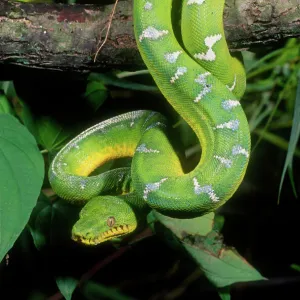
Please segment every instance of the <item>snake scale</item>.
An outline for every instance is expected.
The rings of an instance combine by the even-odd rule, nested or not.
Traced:
[[[53,160],[49,169],[49,180],[54,191],[61,197],[74,203],[85,203],[80,213],[80,217],[72,230],[72,238],[79,242],[90,245],[98,244],[113,238],[123,236],[134,231],[149,209],[154,209],[166,215],[188,218],[202,215],[215,210],[226,202],[235,192],[243,179],[249,161],[250,145],[250,136],[248,122],[239,101],[245,91],[246,77],[242,63],[230,55],[224,33],[223,20],[224,0],[186,0],[178,1],[181,7],[174,14],[175,0],[134,0],[134,30],[139,51],[155,82],[166,99],[175,110],[188,124],[195,133],[202,147],[201,159],[192,171],[185,173],[178,157],[167,135],[168,129],[167,120],[158,112],[144,110],[134,111],[119,115],[95,125],[78,135],[59,151]],[[95,175],[90,175],[94,170],[108,161],[123,157],[132,157],[131,166],[117,168]],[[180,11],[180,24],[172,18]],[[180,36],[174,30],[174,26],[179,24]]]

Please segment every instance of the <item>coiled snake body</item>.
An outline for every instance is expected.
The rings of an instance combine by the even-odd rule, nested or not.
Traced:
[[[186,217],[198,216],[213,211],[228,200],[238,188],[244,176],[248,164],[250,147],[250,137],[248,123],[239,101],[245,90],[245,74],[242,64],[236,59],[231,57],[226,43],[223,25],[224,0],[182,0],[181,15],[181,43],[179,43],[173,30],[172,11],[173,0],[134,0],[134,25],[137,44],[142,57],[161,92],[172,106],[194,131],[202,147],[201,159],[196,167],[190,173],[184,173],[180,162],[166,134],[167,122],[161,114],[150,111],[135,111],[120,115],[100,123],[88,129],[69,142],[55,157],[49,170],[49,180],[55,192],[63,198],[73,202],[88,201],[81,212],[79,221],[73,226],[73,239],[86,244],[96,244],[132,232],[149,207],[157,210],[164,214]],[[88,176],[95,168],[109,160],[127,156],[132,157],[131,168],[119,168],[93,176]]]

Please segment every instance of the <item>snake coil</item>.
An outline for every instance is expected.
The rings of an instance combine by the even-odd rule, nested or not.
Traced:
[[[168,215],[179,215],[185,217],[199,216],[214,210],[227,201],[238,188],[244,176],[249,161],[250,143],[250,134],[247,120],[239,101],[245,90],[246,82],[244,69],[240,61],[230,55],[226,41],[223,26],[224,0],[181,0],[181,44],[177,39],[173,29],[172,12],[174,0],[134,0],[134,28],[138,48],[143,59],[161,92],[170,104],[194,131],[202,147],[201,159],[196,167],[186,175],[167,135],[167,122],[160,113],[149,111],[135,111],[120,115],[100,123],[88,129],[69,142],[55,157],[49,170],[49,178],[54,191],[63,198],[74,202],[87,201],[81,212],[79,221],[73,226],[73,239],[88,244],[96,244],[132,232],[149,207]],[[93,170],[107,161],[121,157],[132,157],[131,168],[119,168],[89,177]],[[121,194],[113,196],[117,191]]]

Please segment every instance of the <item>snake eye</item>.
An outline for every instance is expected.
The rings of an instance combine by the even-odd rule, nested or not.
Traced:
[[[113,227],[116,221],[114,217],[109,217],[107,220],[107,224],[109,227]]]

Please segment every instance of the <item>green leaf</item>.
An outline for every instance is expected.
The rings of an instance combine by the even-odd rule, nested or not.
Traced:
[[[0,92],[0,113],[12,114],[13,116],[13,111],[7,98],[4,94],[3,96]]]
[[[18,97],[17,96],[13,82],[14,81],[0,81],[0,90],[3,90],[4,94],[6,95],[8,99],[12,99],[16,97]]]
[[[273,103],[270,102],[269,99],[271,95],[269,94],[271,93],[263,93],[262,98],[262,100],[252,113],[252,115],[250,119],[249,120],[249,124],[250,132],[251,132],[256,128],[257,128],[262,121],[273,111],[274,113]]]
[[[15,97],[13,102],[16,114],[27,128],[34,136],[36,139],[37,137],[37,131],[34,119],[30,109],[26,103],[18,97]]]
[[[40,250],[47,244],[49,237],[51,228],[52,212],[52,205],[49,198],[48,198],[42,193],[41,193],[37,203],[32,212],[28,226],[30,231],[36,248]]]
[[[222,300],[230,300],[231,298],[230,292],[230,288],[226,287],[225,288],[219,289],[218,292],[219,295]]]
[[[103,299],[122,300],[131,300],[135,299],[124,295],[115,288],[110,288],[100,284],[95,283],[95,282],[90,281],[85,283],[84,283],[82,288],[82,292],[84,296],[84,299],[93,300]]]
[[[300,265],[294,264],[293,263],[290,267],[295,270],[299,272],[300,272]]]
[[[293,123],[291,131],[290,140],[288,146],[287,155],[285,161],[284,167],[282,172],[278,196],[278,204],[279,202],[283,183],[287,169],[290,169],[290,173],[292,173],[292,167],[293,157],[295,153],[297,148],[296,147],[299,139],[300,131],[300,81],[299,79],[296,98],[294,112]],[[294,191],[295,193],[295,189],[293,189]]]
[[[65,298],[67,300],[71,300],[72,296],[73,293],[77,286],[78,282],[78,280],[71,277],[57,277],[56,280],[57,285],[61,293]]]
[[[238,254],[236,250],[232,249],[222,246],[217,256],[214,252],[209,251],[209,249],[201,249],[201,247],[197,246],[190,245],[185,243],[184,247],[199,265],[204,272],[207,278],[217,287],[224,287],[232,284],[238,282],[245,282],[258,280],[262,280],[266,279],[242,257]]]
[[[270,78],[258,80],[253,83],[247,83],[246,89],[246,93],[251,93],[264,92],[268,92],[273,88],[276,83],[273,78],[269,77]]]
[[[91,73],[88,78],[88,80],[93,81],[98,81],[106,85],[110,85],[132,90],[145,91],[159,92],[159,89],[155,86],[145,85],[127,81],[128,80],[121,79],[112,74],[106,73],[108,74],[95,73]]]
[[[144,70],[132,71],[121,71],[116,74],[117,77],[121,79],[122,78],[126,78],[127,76],[127,78],[132,76],[145,75],[150,75],[150,73],[148,69],[142,69]]]
[[[94,110],[95,111],[99,110],[98,109],[104,102],[107,98],[108,94],[107,88],[105,87],[103,83],[95,81],[90,81],[87,85],[85,95],[87,101]]]
[[[71,134],[69,130],[67,130],[54,120],[49,117],[40,117],[36,122],[38,133],[38,140],[39,144],[49,151],[53,151],[58,150],[62,147]]]
[[[71,241],[71,229],[73,225],[78,218],[78,214],[81,207],[76,205],[73,205],[62,199],[59,199],[55,201],[52,201],[43,194],[41,193],[38,201],[31,215],[29,223],[29,228],[35,245],[37,249],[41,250],[45,246],[51,244],[52,246],[55,244],[59,245],[61,243],[66,241]]]
[[[99,81],[89,81],[86,88],[85,96],[87,96],[91,94],[100,90],[103,91],[107,91],[107,89],[103,83]]]
[[[284,48],[281,48],[270,53],[269,53],[254,64],[247,70],[247,77],[248,81],[251,78],[256,77],[262,73],[267,72],[265,71],[273,70],[277,67],[279,66],[283,66],[286,62],[290,61],[297,57],[298,53],[299,46],[297,43],[297,39],[288,39],[288,40]],[[268,62],[267,61],[271,59],[274,59]]]
[[[37,135],[34,119],[32,115],[31,111],[26,103],[22,100],[18,96],[15,89],[13,81],[4,81],[0,82],[0,89],[2,89],[7,97],[13,105],[16,114],[22,122],[27,128],[34,136],[36,139]]]
[[[29,132],[17,119],[10,115],[6,114],[0,114],[0,196],[0,262],[7,252],[13,245],[28,221],[31,213],[36,203],[43,182],[44,172],[44,163],[43,158],[39,151],[34,138]]]
[[[161,214],[156,211],[153,213],[160,222],[174,233],[177,237],[182,238],[186,236],[187,234],[192,235],[198,235],[205,236],[212,231],[214,223],[214,213],[210,213],[200,217],[189,219],[178,219],[169,217]]]
[[[259,280],[266,279],[242,257],[234,249],[226,247],[223,243],[223,238],[219,232],[223,225],[224,221],[222,217],[214,217],[214,213],[210,213],[201,217],[190,219],[177,219],[168,217],[156,212],[154,213],[156,218],[169,230],[176,236],[178,242],[177,245],[186,250],[199,266],[209,280],[218,288],[223,288],[237,282]],[[171,243],[174,243],[170,238]]]

